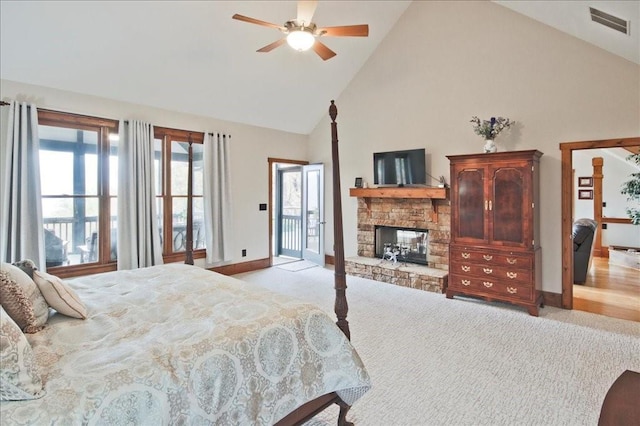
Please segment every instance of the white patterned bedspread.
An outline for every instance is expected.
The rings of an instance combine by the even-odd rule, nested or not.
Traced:
[[[357,353],[329,316],[316,307],[245,282],[196,267],[177,263],[149,268],[100,274],[68,281],[88,307],[89,317],[85,321],[54,314],[43,331],[27,336],[34,350],[43,378],[46,395],[39,400],[4,402],[0,406],[0,423],[4,426],[16,424],[54,424],[59,425],[92,424],[147,424],[151,425],[174,424],[271,425],[310,399],[335,391],[350,405],[370,388],[370,379]]]

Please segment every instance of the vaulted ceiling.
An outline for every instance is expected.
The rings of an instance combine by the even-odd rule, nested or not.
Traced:
[[[409,6],[411,1],[319,1],[313,20],[321,27],[369,23],[369,37],[327,37],[322,41],[337,53],[336,57],[324,62],[312,51],[297,53],[285,45],[267,53],[255,53],[258,49],[280,38],[282,34],[275,29],[232,20],[231,16],[237,13],[280,25],[296,17],[296,1],[76,1],[2,1],[0,5],[0,75],[3,79],[33,84],[226,120],[303,134],[309,134],[326,111],[329,100],[337,98]],[[640,1],[495,1],[497,3],[640,64],[640,45],[637,28],[640,23]],[[625,35],[591,22],[588,9],[589,5],[631,21],[631,35]]]

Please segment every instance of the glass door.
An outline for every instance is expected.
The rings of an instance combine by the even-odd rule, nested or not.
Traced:
[[[276,250],[274,254],[278,256],[282,255],[297,258],[302,258],[302,176],[302,171],[300,166],[284,166],[278,165],[276,176],[276,199],[275,244]]]
[[[302,245],[302,257],[305,259],[322,266],[324,265],[324,191],[323,183],[324,181],[324,164],[314,164],[312,165],[303,166],[302,170],[303,182],[303,194],[302,213],[303,223],[302,234],[303,238]]]

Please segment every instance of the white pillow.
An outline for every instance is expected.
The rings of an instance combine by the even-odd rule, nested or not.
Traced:
[[[8,315],[12,318],[25,333],[36,333],[44,327],[49,315],[49,306],[32,278],[16,266],[3,262],[0,266],[0,303]]]
[[[41,271],[35,270],[33,273],[33,277],[36,284],[49,306],[61,314],[74,318],[87,319],[87,312],[86,307],[74,291],[65,283],[60,278]]]
[[[44,395],[42,379],[39,372],[31,346],[15,321],[0,306],[0,366],[0,400],[5,401],[38,399]]]

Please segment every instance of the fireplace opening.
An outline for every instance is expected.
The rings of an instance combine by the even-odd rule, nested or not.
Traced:
[[[375,234],[374,238],[375,252],[376,257],[394,262],[407,262],[425,265],[428,265],[429,252],[428,243],[428,230],[424,229],[418,229],[382,226],[375,226]]]

